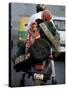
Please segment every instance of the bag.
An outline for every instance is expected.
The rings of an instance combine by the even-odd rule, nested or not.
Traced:
[[[57,33],[50,32],[50,31],[46,25],[45,23],[41,23],[40,26],[43,32],[47,38],[47,39],[50,44],[54,49],[54,51],[60,51],[60,43],[59,34]],[[54,33],[55,35],[56,36],[53,35]],[[52,35],[52,33],[53,33],[53,34]]]

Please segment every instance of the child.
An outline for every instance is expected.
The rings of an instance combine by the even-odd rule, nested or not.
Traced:
[[[27,59],[30,55],[30,48],[31,46],[35,41],[36,40],[40,38],[40,34],[37,27],[37,23],[36,22],[32,22],[30,26],[30,31],[29,29],[26,42],[25,49],[25,58]]]

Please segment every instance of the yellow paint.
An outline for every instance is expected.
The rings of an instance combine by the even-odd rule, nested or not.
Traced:
[[[19,31],[22,32],[26,30],[26,26],[28,23],[29,17],[21,17],[19,21]]]

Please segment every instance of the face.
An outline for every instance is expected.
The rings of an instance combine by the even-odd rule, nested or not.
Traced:
[[[32,30],[35,31],[37,30],[37,25],[35,24],[32,25]]]
[[[43,12],[42,17],[42,18],[44,22],[49,22],[50,21],[52,17],[50,12],[46,10],[46,11]]]
[[[49,22],[51,20],[51,16],[47,15],[48,16],[43,15],[43,21],[45,22]]]

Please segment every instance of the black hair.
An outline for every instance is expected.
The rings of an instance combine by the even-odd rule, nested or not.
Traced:
[[[38,25],[43,22],[43,20],[38,18],[39,19],[34,20],[36,21]]]
[[[43,9],[42,8],[38,8],[36,9],[37,13],[41,11],[43,11]]]
[[[45,9],[41,7],[39,3],[36,7],[36,9],[37,13],[44,10]]]

